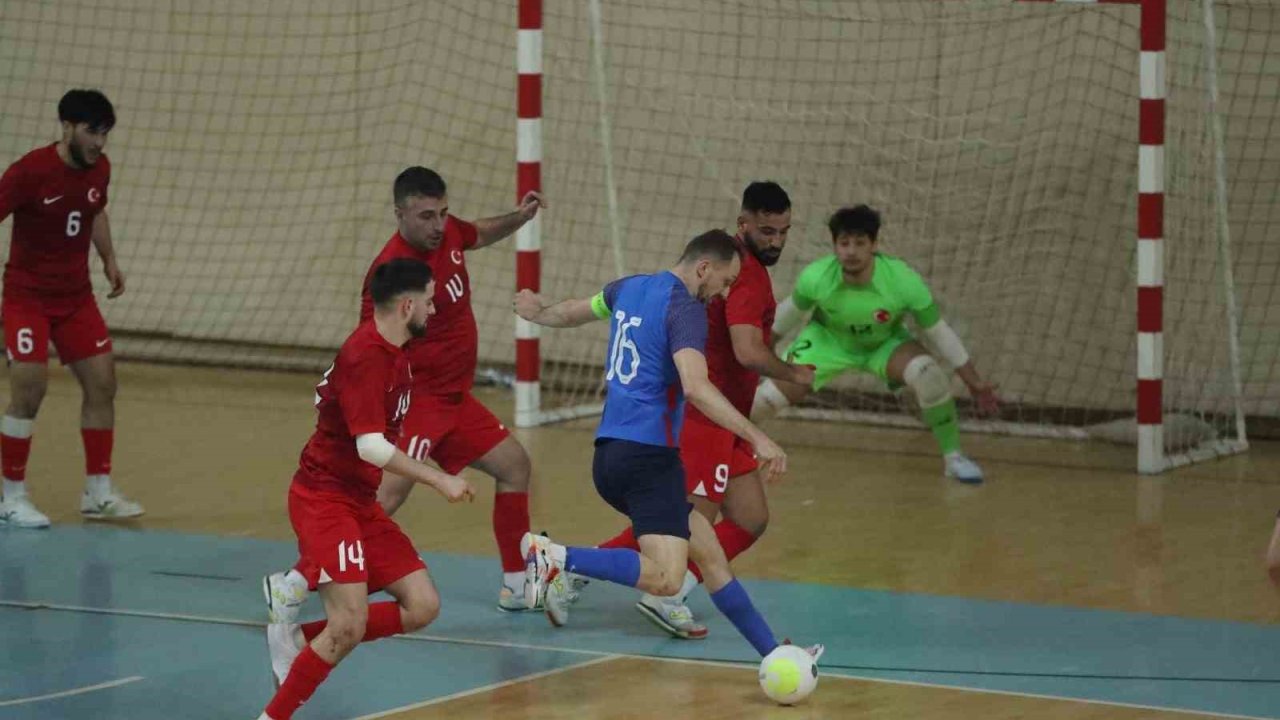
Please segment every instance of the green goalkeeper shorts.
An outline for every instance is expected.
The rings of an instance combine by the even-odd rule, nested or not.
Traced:
[[[872,350],[862,351],[850,349],[838,341],[831,332],[819,323],[809,322],[786,350],[785,360],[798,364],[811,365],[816,367],[813,390],[819,390],[845,371],[854,371],[872,374],[888,385],[893,385],[887,374],[888,363],[895,350],[904,343],[913,339],[909,332],[903,327],[885,342]]]

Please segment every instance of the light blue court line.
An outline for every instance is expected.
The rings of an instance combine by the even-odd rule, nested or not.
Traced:
[[[954,598],[770,581],[746,582],[760,609],[783,637],[827,643],[824,673],[877,680],[1254,717],[1280,718],[1280,629],[1264,625]],[[69,525],[46,532],[0,532],[0,601],[177,615],[250,624],[262,623],[261,574],[290,565],[295,558],[292,543]],[[711,638],[696,643],[671,640],[659,634],[632,608],[634,592],[604,583],[591,583],[565,630],[553,630],[540,615],[505,615],[494,610],[498,570],[494,558],[425,554],[444,603],[441,616],[421,637],[450,644],[387,641],[351,657],[386,668],[383,658],[406,652],[422,673],[447,662],[453,683],[417,687],[415,694],[396,697],[408,705],[605,655],[638,656],[753,664],[758,660],[701,592],[691,603],[711,628]],[[22,664],[11,668],[0,658],[0,700],[46,693],[137,674],[148,678],[131,686],[82,696],[125,696],[131,689],[156,685],[151,665],[112,664],[92,672],[76,665],[42,685],[24,677]],[[254,641],[211,640],[206,652],[225,664],[254,667],[245,682],[268,682],[260,629],[163,623],[229,638],[247,633]],[[540,668],[527,661],[503,674],[479,659],[457,660],[453,650],[556,658],[557,662]],[[0,610],[0,620],[25,612],[49,617],[32,635],[39,637],[59,626],[93,625],[77,613]],[[0,645],[12,648],[13,621],[0,622]],[[131,658],[126,637],[102,652]],[[260,705],[270,688],[239,691]],[[348,717],[387,709],[350,707]],[[156,621],[139,621],[156,633]],[[22,682],[21,692],[4,684]]]
[[[115,687],[143,680],[140,675],[112,681],[56,692],[4,701],[0,701],[0,707],[37,703]]]

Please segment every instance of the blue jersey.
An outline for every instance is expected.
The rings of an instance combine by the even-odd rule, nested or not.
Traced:
[[[631,276],[611,282],[595,299],[593,306],[598,316],[610,318],[611,333],[606,363],[607,396],[596,438],[612,438],[659,446],[676,447],[683,418],[684,398],[673,356],[679,350],[689,347],[703,353],[707,335],[706,309],[686,288],[679,278],[669,271],[656,274]]]

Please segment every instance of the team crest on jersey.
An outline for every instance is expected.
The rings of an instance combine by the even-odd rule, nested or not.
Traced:
[[[90,203],[97,203],[101,197],[101,193],[97,187],[91,187],[88,191],[87,198]]]
[[[457,265],[463,265],[463,257],[461,251],[453,249],[450,254],[451,260]]]
[[[888,310],[884,309],[879,309],[874,312],[874,317],[877,323],[882,324],[889,322],[892,316]]]

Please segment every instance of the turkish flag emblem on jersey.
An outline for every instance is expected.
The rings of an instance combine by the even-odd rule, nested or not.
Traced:
[[[885,309],[879,309],[874,313],[874,317],[877,323],[882,324],[889,322],[891,319],[891,315],[889,311]]]

